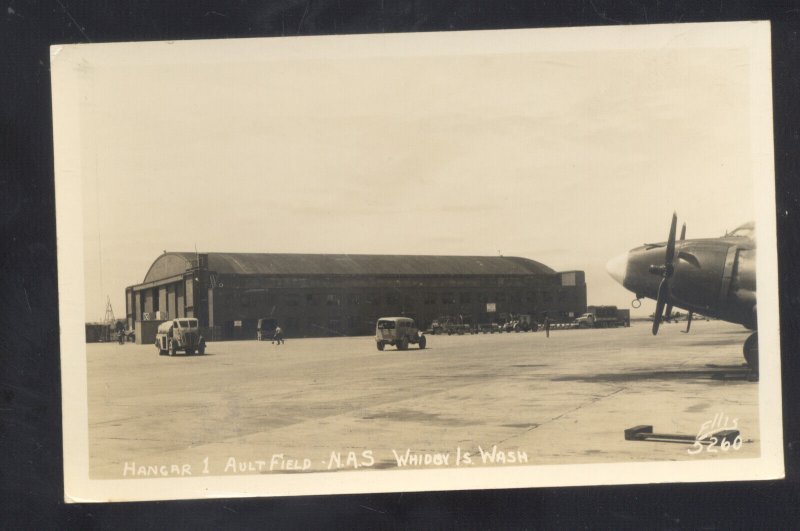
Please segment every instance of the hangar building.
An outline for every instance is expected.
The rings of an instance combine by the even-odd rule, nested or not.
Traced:
[[[529,314],[541,322],[545,313],[555,320],[566,319],[586,312],[586,285],[583,271],[557,272],[538,262],[520,257],[291,254],[209,253],[165,252],[154,261],[142,283],[126,288],[126,315],[128,328],[137,330],[137,341],[142,341],[142,322],[150,330],[154,321],[183,317],[197,317],[204,335],[214,340],[255,338],[258,318],[274,318],[289,337],[302,337],[373,334],[377,317],[406,315],[415,318],[422,329],[440,316],[460,316],[465,323],[476,324],[495,321],[509,314]]]

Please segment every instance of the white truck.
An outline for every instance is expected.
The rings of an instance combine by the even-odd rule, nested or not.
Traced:
[[[205,340],[199,333],[197,318],[179,318],[170,321],[166,321],[158,326],[155,343],[160,355],[168,354],[171,356],[175,355],[179,351],[183,351],[187,354],[192,356],[196,351],[199,355],[203,355],[205,351]]]
[[[424,349],[426,345],[426,336],[420,333],[413,319],[405,317],[383,317],[377,320],[376,329],[376,342],[378,350],[383,351],[386,345],[396,346],[397,350],[407,350],[409,343],[418,344],[420,349]]]

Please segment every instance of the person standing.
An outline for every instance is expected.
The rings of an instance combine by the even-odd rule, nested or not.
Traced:
[[[544,326],[545,326],[546,337],[549,338],[550,334],[550,328],[551,322],[549,316],[545,316]]]
[[[273,339],[273,343],[277,343],[279,345],[285,342],[283,339],[283,333],[282,329],[278,326],[276,326]]]

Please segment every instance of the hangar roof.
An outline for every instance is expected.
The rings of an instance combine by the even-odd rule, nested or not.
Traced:
[[[217,253],[204,253],[208,258],[208,270],[223,274],[260,275],[399,275],[403,276],[426,275],[512,275],[553,274],[554,270],[536,261],[518,257],[490,256],[370,255],[318,254]],[[192,252],[172,252],[163,254],[156,259],[144,279],[145,283],[159,280],[182,274],[192,265],[197,256]]]

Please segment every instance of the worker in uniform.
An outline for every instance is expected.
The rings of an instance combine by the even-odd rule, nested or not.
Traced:
[[[117,340],[119,344],[124,344],[125,341],[124,326],[121,322],[117,322],[116,324]]]
[[[551,322],[549,316],[545,316],[544,326],[545,326],[546,337],[549,338],[550,334],[550,328]]]
[[[283,333],[282,329],[278,326],[276,326],[273,338],[273,344],[277,343],[279,345],[285,342],[283,339]]]

